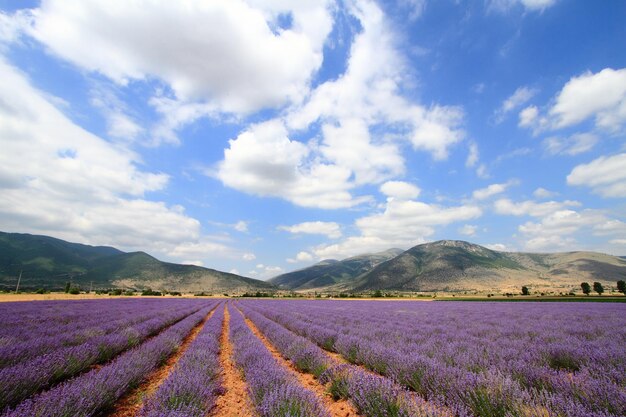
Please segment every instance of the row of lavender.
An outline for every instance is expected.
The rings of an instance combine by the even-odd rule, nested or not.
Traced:
[[[223,393],[220,377],[221,367],[219,362],[220,344],[220,339],[224,317],[224,306],[220,304],[178,362],[175,368],[164,382],[151,397],[146,400],[139,414],[142,417],[205,417],[215,405],[217,396]]]
[[[64,347],[78,346],[97,337],[104,336],[152,318],[160,311],[171,311],[179,309],[188,309],[189,305],[178,300],[169,300],[161,304],[158,300],[90,300],[74,302],[8,303],[0,304],[0,339],[0,368],[14,365],[18,363]]]
[[[268,301],[245,301],[246,305],[327,349],[338,352],[346,359],[392,379],[428,399],[477,416],[534,415],[587,416],[626,416],[626,392],[624,388],[626,375],[626,310],[622,304],[470,303],[444,303],[301,301],[280,302]]]
[[[0,397],[6,415],[18,416],[37,415],[63,416],[68,415],[93,415],[96,411],[107,407],[127,390],[139,381],[175,349],[186,334],[216,305],[215,301],[194,300],[194,302],[160,303],[164,311],[154,310],[150,319],[104,337],[97,336],[74,348],[70,356],[64,356],[69,352],[64,348],[0,370]],[[80,373],[96,363],[114,358],[112,361],[98,369]],[[143,300],[134,302],[137,314],[146,306]],[[141,341],[159,332],[157,336],[140,345]],[[73,375],[79,375],[58,385],[56,383]],[[21,401],[39,391],[44,391],[24,401]],[[17,404],[15,411],[6,409]],[[115,357],[119,352],[135,347]],[[73,307],[69,303],[66,308]]]
[[[261,417],[291,416],[296,417],[329,417],[329,415],[312,392],[304,388],[274,359],[272,355],[263,344],[252,332],[238,309],[230,306],[230,331],[229,336],[233,345],[234,362],[242,369],[247,384],[250,397],[257,411]]]
[[[284,357],[288,358],[297,369],[303,372],[310,373],[319,379],[320,383],[327,385],[329,391],[335,400],[342,399],[349,399],[354,405],[360,415],[367,417],[408,417],[412,416],[431,417],[443,417],[453,415],[451,411],[436,404],[428,404],[419,397],[386,378],[373,375],[353,365],[335,364],[322,349],[310,341],[296,334],[245,305],[241,304],[242,309],[246,315]]]

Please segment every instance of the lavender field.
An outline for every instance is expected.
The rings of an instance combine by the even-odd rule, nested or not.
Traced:
[[[529,303],[298,300],[124,299],[6,303],[0,305],[0,416],[271,416],[515,416],[614,417],[626,415],[626,305],[607,303]]]

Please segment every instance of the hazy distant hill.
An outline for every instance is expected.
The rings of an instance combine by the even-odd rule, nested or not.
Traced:
[[[333,260],[326,260],[306,268],[280,275],[268,281],[282,289],[299,290],[308,290],[327,287],[339,284],[344,284],[348,285],[357,277],[373,269],[376,265],[393,258],[403,252],[401,249],[392,249],[379,253],[362,255],[349,258],[341,261]]]
[[[93,283],[94,288],[109,287],[147,288],[189,292],[203,291],[210,292],[240,292],[272,289],[272,285],[262,281],[192,265],[184,265],[162,262],[143,252],[126,253],[111,247],[97,247],[73,243],[45,236],[0,232],[0,284],[13,287],[21,270],[23,271],[21,284],[23,288],[63,288],[68,280],[86,289]]]
[[[613,256],[592,252],[575,252],[542,254],[530,253],[498,252],[468,242],[444,240],[415,246],[396,257],[377,266],[357,279],[348,289],[360,291],[377,289],[423,291],[468,290],[495,291],[519,291],[520,285],[529,285],[536,290],[547,289],[577,289],[582,281],[597,281],[614,286],[617,280],[626,278],[626,260]]]

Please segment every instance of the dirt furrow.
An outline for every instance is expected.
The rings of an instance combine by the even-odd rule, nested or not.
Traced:
[[[288,360],[284,358],[280,353],[262,333],[258,329],[251,320],[246,317],[245,321],[252,331],[263,343],[281,365],[289,369],[297,378],[300,383],[315,393],[320,399],[332,417],[345,417],[358,415],[353,405],[346,400],[334,401],[325,388],[313,375],[301,372]]]
[[[133,417],[137,415],[143,403],[144,399],[153,394],[157,389],[167,378],[185,352],[198,335],[204,326],[206,322],[215,312],[215,307],[207,314],[199,324],[195,326],[185,338],[178,349],[167,359],[165,363],[152,372],[137,388],[134,388],[117,401],[112,410],[105,415],[108,417]]]
[[[225,305],[224,319],[220,343],[221,348],[220,353],[220,362],[222,370],[222,383],[225,393],[217,398],[216,406],[210,414],[211,417],[251,417],[256,416],[253,406],[248,396],[247,387],[246,383],[243,378],[240,371],[236,366],[233,360],[233,348],[229,337],[230,325],[230,317],[228,305]]]

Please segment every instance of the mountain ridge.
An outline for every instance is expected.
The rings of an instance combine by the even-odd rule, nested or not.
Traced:
[[[21,288],[37,288],[62,289],[68,281],[83,288],[109,288],[113,287],[143,289],[147,288],[186,292],[228,292],[265,291],[273,289],[272,285],[262,281],[195,265],[184,265],[161,261],[142,251],[132,252],[124,252],[112,247],[104,246],[93,246],[70,242],[48,236],[0,232],[0,284],[11,288],[15,283],[15,279],[22,271]]]
[[[317,288],[323,288],[340,284],[368,271],[377,265],[398,255],[403,250],[394,248],[384,251],[371,254],[363,254],[347,258],[343,260],[325,259],[309,267],[304,268],[286,273],[272,278],[267,281],[282,289],[297,290],[313,290]]]
[[[382,261],[366,271],[342,279],[324,287],[314,288],[320,291],[364,292],[378,290],[413,291],[513,291],[518,292],[523,284],[539,290],[571,291],[578,288],[583,281],[598,281],[608,285],[614,285],[615,281],[626,278],[626,262],[623,258],[595,252],[579,251],[556,253],[542,253],[508,252],[492,250],[483,246],[460,240],[442,240],[414,246],[392,258]],[[300,275],[308,275],[309,281],[315,282],[313,266],[297,271]],[[310,288],[294,287],[295,290],[305,290]],[[331,282],[333,277],[327,277],[326,281]]]

